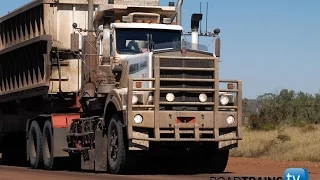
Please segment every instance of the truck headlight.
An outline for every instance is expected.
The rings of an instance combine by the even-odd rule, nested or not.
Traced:
[[[136,124],[141,124],[143,121],[143,119],[142,115],[138,114],[134,116],[134,120]]]
[[[132,100],[132,104],[135,105],[138,101],[139,99],[137,95],[133,95]]]
[[[229,98],[226,96],[222,95],[220,98],[220,103],[223,105],[227,105],[229,102]]]
[[[231,125],[235,122],[235,118],[234,117],[230,115],[231,116],[228,116],[226,120],[228,125]]]
[[[166,96],[166,100],[170,102],[174,101],[175,97],[173,93],[168,93]]]
[[[199,95],[199,98],[200,102],[206,102],[207,100],[207,95],[202,93],[202,94]]]

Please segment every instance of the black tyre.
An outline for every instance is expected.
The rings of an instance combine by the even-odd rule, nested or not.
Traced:
[[[216,147],[212,145],[207,145],[209,146],[203,146],[195,152],[197,153],[193,155],[195,159],[197,166],[201,172],[202,173],[223,173],[226,169],[229,157],[229,150],[220,150]]]
[[[50,121],[46,121],[43,128],[43,146],[42,150],[43,156],[43,161],[44,169],[49,170],[55,169],[54,168],[54,149],[53,144],[54,146],[53,137],[52,126]]]
[[[108,154],[107,158],[108,164],[108,169],[109,173],[114,174],[124,174],[129,173],[130,168],[132,168],[135,161],[133,158],[134,157],[127,149],[125,143],[124,132],[123,127],[124,127],[118,114],[114,114],[112,117],[110,122],[108,126],[108,149]]]
[[[211,158],[211,165],[212,173],[223,173],[225,170],[227,166],[229,155],[229,150],[216,150],[213,154]]]
[[[41,168],[43,164],[42,147],[42,133],[38,123],[35,121],[34,120],[31,124],[29,131],[29,139],[28,143],[29,155],[29,161],[31,168],[36,169],[37,169]]]

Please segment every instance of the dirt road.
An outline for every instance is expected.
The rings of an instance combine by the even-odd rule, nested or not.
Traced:
[[[214,176],[207,174],[184,175],[166,175],[165,172],[155,175],[144,175],[122,176],[116,176],[102,173],[94,174],[95,173],[82,172],[51,171],[33,170],[23,167],[10,166],[2,165],[0,168],[0,180],[58,180],[62,180],[66,179],[70,180],[74,179],[79,180],[118,180],[122,179],[139,180],[137,179],[146,180],[152,179],[159,180],[161,179],[184,180],[192,179],[207,180]],[[320,163],[298,162],[279,162],[268,160],[263,159],[241,158],[231,158],[228,166],[225,173],[220,175],[213,175],[217,177],[225,176],[223,177],[234,176],[242,176],[271,177],[269,176],[278,177],[282,177],[284,172],[286,168],[291,167],[303,167],[308,169],[310,173],[310,179],[313,180],[320,179]],[[222,180],[222,178],[218,179]]]

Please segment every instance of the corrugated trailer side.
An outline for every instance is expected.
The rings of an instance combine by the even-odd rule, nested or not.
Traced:
[[[16,158],[18,154],[26,154],[26,132],[31,124],[27,124],[27,120],[39,116],[40,114],[67,113],[78,112],[78,93],[81,88],[81,74],[82,60],[71,49],[71,36],[74,32],[72,24],[77,23],[79,27],[86,28],[88,24],[88,0],[37,0],[29,3],[15,10],[0,18],[0,152],[3,152],[3,157],[12,157]],[[105,0],[94,0],[95,8],[100,4],[105,3]],[[82,50],[82,43],[79,44],[78,52]],[[83,36],[74,36],[79,38],[80,42],[82,41]],[[59,123],[52,122],[53,126],[59,126]],[[85,32],[80,33],[85,36]]]
[[[0,64],[1,68],[0,77],[0,102],[7,101],[3,99],[6,95],[10,94],[12,100],[13,93],[46,86],[43,93],[55,93],[59,92],[56,85],[57,75],[54,67],[51,71],[52,59],[51,53],[52,48],[57,48],[61,51],[70,51],[71,47],[71,35],[74,31],[71,23],[77,23],[79,28],[86,28],[88,23],[87,6],[87,0],[61,0],[57,1],[51,0],[37,0],[19,8],[12,12],[0,18]],[[78,73],[70,75],[68,71],[75,69],[73,67],[65,68],[62,67],[61,74],[66,78],[62,84],[62,88],[66,92],[74,92],[80,90],[71,87],[78,87]],[[95,7],[104,2],[103,0],[94,0]],[[69,56],[60,58],[63,60],[69,59],[74,60],[74,56]],[[74,67],[79,64],[72,61],[70,62]],[[81,42],[78,49],[82,50],[82,44]],[[27,96],[32,96],[33,92],[29,92]],[[65,82],[70,80],[72,85]],[[78,40],[83,41],[80,35]],[[87,35],[83,31],[81,35]],[[50,85],[50,80],[54,82]],[[53,89],[49,91],[51,85]],[[64,73],[63,69],[67,69]]]

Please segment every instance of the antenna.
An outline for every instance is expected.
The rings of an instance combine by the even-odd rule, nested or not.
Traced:
[[[208,35],[208,3],[207,1],[206,14],[206,35]]]
[[[202,35],[202,19],[200,22],[200,35]],[[202,14],[202,3],[200,1],[200,14]]]

